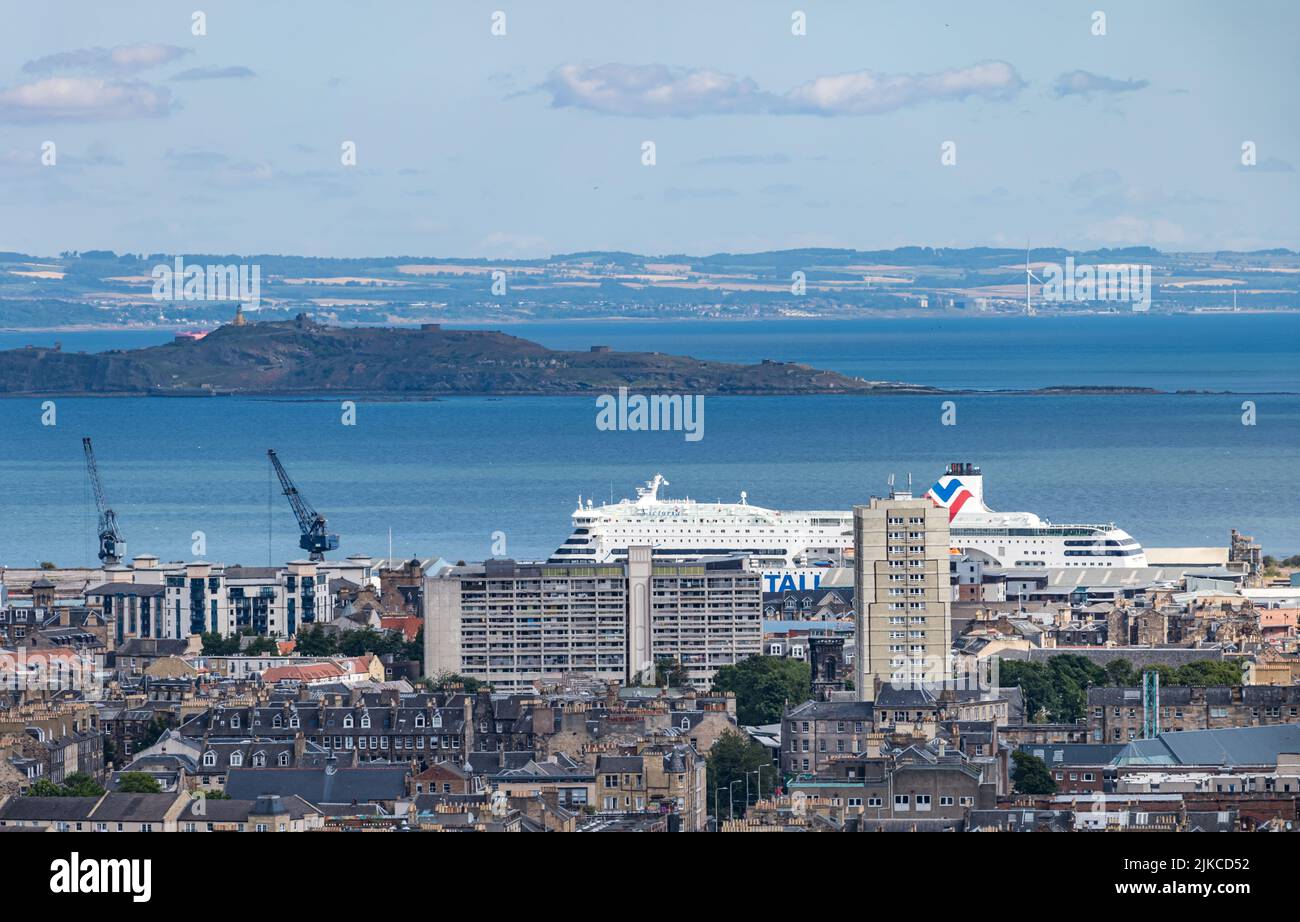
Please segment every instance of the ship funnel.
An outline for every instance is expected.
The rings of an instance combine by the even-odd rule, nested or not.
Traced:
[[[991,512],[984,503],[983,495],[982,474],[980,468],[968,462],[951,463],[939,479],[925,494],[937,504],[948,509],[950,521],[961,512]]]

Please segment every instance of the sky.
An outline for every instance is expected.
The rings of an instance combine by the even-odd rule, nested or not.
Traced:
[[[701,254],[800,247],[1153,246],[1168,250],[1300,248],[1298,4],[1284,0],[1249,2],[938,2],[613,2],[232,0],[0,1],[0,249],[43,255],[88,248],[136,252],[524,258],[587,250]],[[343,164],[347,142],[355,144],[355,164]]]

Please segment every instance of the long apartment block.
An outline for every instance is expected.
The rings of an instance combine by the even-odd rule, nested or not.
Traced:
[[[627,563],[592,565],[529,564],[502,559],[466,566],[447,567],[425,579],[425,670],[428,675],[451,672],[490,682],[499,690],[519,689],[571,673],[626,683],[653,681],[656,659],[669,658],[680,662],[691,684],[707,689],[719,668],[761,652],[762,578],[737,557],[682,563],[655,563],[648,547],[629,547]]]

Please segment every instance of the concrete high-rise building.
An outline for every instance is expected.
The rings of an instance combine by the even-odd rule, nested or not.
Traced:
[[[718,669],[759,653],[762,639],[762,575],[745,567],[743,558],[719,558],[699,561],[655,562],[650,546],[630,546],[626,562],[591,565],[530,564],[501,559],[447,568],[424,578],[425,674],[456,673],[489,682],[498,690],[519,690],[573,674],[626,683],[654,681],[656,660],[667,659],[679,663],[687,681],[698,688],[709,689]]]
[[[888,498],[873,497],[868,505],[854,506],[855,586],[855,624],[858,649],[855,665],[855,687],[859,700],[873,700],[876,680],[905,686],[942,681],[950,676],[951,619],[948,512],[928,499],[893,491]]]

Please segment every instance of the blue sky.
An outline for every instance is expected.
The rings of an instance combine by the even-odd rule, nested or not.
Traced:
[[[528,257],[588,249],[699,253],[807,246],[1152,245],[1170,250],[1299,246],[1298,3],[935,2],[483,3],[197,0],[193,1],[7,3],[0,39],[0,249],[50,254],[68,250]],[[207,35],[190,34],[194,6],[207,13]],[[343,141],[357,143],[357,166],[339,163]],[[806,12],[807,35],[790,34],[794,10]],[[1256,167],[1240,164],[1244,141],[1256,143]],[[642,166],[642,142],[655,142],[656,165]],[[490,34],[495,10],[505,12],[505,36]],[[939,162],[944,141],[956,144],[956,164]],[[56,165],[40,164],[46,141],[56,143]],[[1097,9],[1106,12],[1106,35],[1091,34]]]

